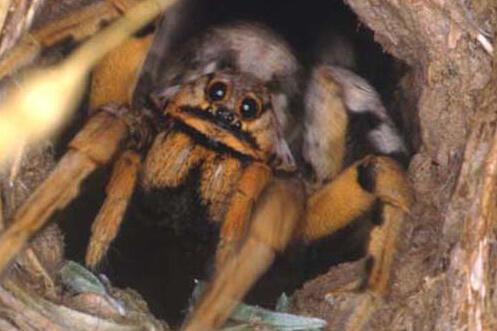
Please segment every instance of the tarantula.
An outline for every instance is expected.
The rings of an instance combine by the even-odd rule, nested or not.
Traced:
[[[25,225],[24,230],[29,236],[35,229],[29,219],[48,218],[55,207],[48,207],[53,201],[45,197],[53,186],[84,178],[97,167],[116,159],[107,190],[107,197],[93,225],[86,261],[91,268],[97,265],[116,235],[135,186],[139,186],[146,200],[151,200],[163,190],[180,186],[192,173],[192,169],[198,169],[197,192],[211,222],[218,224],[220,240],[216,253],[216,270],[212,282],[186,326],[186,330],[209,330],[221,326],[237,302],[272,262],[276,253],[284,250],[290,241],[299,240],[312,241],[329,235],[346,226],[375,206],[380,206],[381,216],[371,233],[368,251],[370,265],[366,285],[369,291],[380,296],[385,293],[399,224],[413,201],[407,179],[398,161],[406,159],[407,151],[377,94],[367,82],[347,69],[327,64],[316,64],[307,80],[302,83],[297,60],[290,48],[281,37],[260,25],[241,23],[211,28],[174,51],[164,46],[171,33],[171,26],[165,20],[156,29],[155,36],[148,34],[131,39],[113,52],[97,67],[93,76],[90,102],[93,112],[87,124],[69,145],[69,150],[53,173],[16,214],[13,221]],[[65,204],[72,198],[72,192],[57,198]],[[356,319],[367,319],[360,310]],[[295,106],[302,99],[303,109]]]

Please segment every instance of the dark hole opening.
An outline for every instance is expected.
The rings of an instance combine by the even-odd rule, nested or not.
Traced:
[[[238,20],[254,20],[265,23],[284,36],[295,49],[301,62],[308,67],[314,60],[311,50],[317,42],[331,30],[348,38],[354,47],[357,64],[356,71],[370,82],[380,93],[392,116],[402,130],[404,126],[401,110],[393,108],[400,104],[396,93],[399,81],[408,68],[402,63],[383,52],[381,46],[375,43],[373,32],[360,23],[354,13],[340,1],[320,0],[308,0],[304,5],[301,1],[271,0],[237,1],[218,0],[190,1],[195,4],[197,13],[189,23],[191,27],[186,29],[186,33],[178,37],[177,43],[183,42],[206,25]],[[99,270],[108,276],[114,284],[120,287],[130,287],[138,291],[147,301],[152,312],[172,325],[178,325],[184,317],[194,285],[194,279],[205,278],[216,243],[215,239],[189,233],[178,234],[174,229],[156,226],[128,214],[122,229]],[[355,224],[330,238],[308,247],[291,247],[274,265],[249,294],[246,301],[271,308],[281,293],[290,294],[307,280],[327,270],[333,265],[362,256],[367,233],[364,228]],[[104,187],[109,174],[107,169],[95,175],[84,188],[81,195],[60,217],[63,229],[66,234],[67,257],[83,263],[91,224],[105,196]],[[178,208],[178,212],[195,207],[186,205]]]

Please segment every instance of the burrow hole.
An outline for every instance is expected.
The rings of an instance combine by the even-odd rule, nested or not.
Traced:
[[[406,65],[384,52],[379,44],[375,43],[373,32],[361,23],[356,15],[342,1],[318,0],[297,1],[275,0],[234,1],[230,0],[200,0],[191,2],[198,5],[198,15],[191,19],[192,28],[180,38],[187,39],[208,25],[237,20],[258,21],[270,26],[287,39],[306,68],[311,66],[314,59],[310,50],[331,32],[342,36],[351,42],[355,51],[357,73],[366,78],[380,93],[393,118],[401,129],[414,127],[408,122],[417,122],[404,112],[405,104],[399,82],[409,69]],[[150,222],[139,220],[128,214],[120,233],[99,271],[107,275],[115,286],[130,287],[138,291],[147,301],[152,312],[172,325],[178,325],[184,317],[194,285],[194,279],[203,279],[208,271],[212,253],[215,246],[215,239],[191,233],[178,233],[173,229],[157,226]],[[367,236],[358,226],[353,226],[328,239],[307,247],[291,247],[273,266],[249,294],[245,301],[271,308],[283,292],[290,294],[309,280],[338,263],[359,258],[363,253],[364,243]],[[80,197],[58,217],[66,236],[67,257],[83,263],[85,250],[90,233],[91,224],[104,198],[104,186],[109,170],[99,172],[89,180]],[[411,130],[404,130],[406,140],[414,151],[416,144],[415,133]],[[195,206],[179,206],[175,214]]]

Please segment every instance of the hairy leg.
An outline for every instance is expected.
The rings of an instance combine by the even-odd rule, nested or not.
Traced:
[[[120,149],[122,142],[127,139],[128,128],[125,122],[118,117],[107,112],[100,112],[91,118],[83,128],[70,143],[69,150],[62,158],[49,176],[33,193],[18,210],[7,228],[0,236],[0,271],[3,271],[12,258],[20,251],[31,237],[43,226],[47,223],[50,217],[55,211],[64,207],[77,196],[80,184],[97,168],[109,162]]]
[[[300,230],[300,237],[306,240],[315,240],[330,234],[346,226],[376,205],[380,208],[381,214],[376,225],[372,229],[368,246],[367,273],[367,281],[363,284],[366,290],[355,302],[351,314],[346,323],[345,330],[361,330],[369,318],[388,291],[388,283],[396,248],[397,236],[403,221],[413,202],[413,198],[408,181],[404,172],[398,164],[390,158],[377,156],[368,156],[343,171],[339,176],[312,195],[308,201],[306,218]],[[354,282],[352,287],[357,289],[362,283]],[[351,290],[351,286],[346,286],[344,290]]]
[[[234,308],[260,276],[267,270],[274,260],[276,253],[284,249],[293,236],[297,223],[302,217],[304,205],[303,187],[298,181],[276,179],[272,181],[264,191],[255,205],[247,238],[239,250],[225,261],[215,275],[200,303],[185,327],[186,331],[200,331],[215,330],[219,328],[229,316]]]
[[[267,166],[257,163],[252,163],[242,174],[232,198],[224,219],[220,234],[220,239],[216,253],[216,267],[217,269],[234,253],[238,250],[243,240],[247,236],[248,227],[254,204],[257,200],[271,178],[271,171]]]
[[[136,183],[138,173],[141,163],[141,158],[136,152],[129,150],[120,155],[113,168],[111,177],[106,189],[107,196],[92,226],[92,232],[85,260],[86,265],[92,268],[96,267],[106,253],[110,244],[115,238],[118,232]]]

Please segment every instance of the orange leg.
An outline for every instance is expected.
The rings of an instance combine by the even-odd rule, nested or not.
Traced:
[[[403,219],[413,203],[413,198],[407,178],[400,166],[389,157],[369,156],[346,169],[333,181],[322,188],[311,196],[308,201],[306,218],[300,230],[300,237],[307,240],[315,240],[330,234],[344,227],[373,207],[379,201],[382,212],[380,223],[375,226],[371,232],[368,248],[369,262],[372,262],[366,285],[366,292],[355,305],[354,309],[347,323],[346,330],[361,330],[382,297],[386,295],[391,268],[396,249],[396,241]]]
[[[44,48],[65,44],[70,41],[75,44],[89,37],[98,31],[104,26],[122,15],[126,9],[139,2],[139,0],[108,0],[98,2],[71,13],[42,27],[23,37],[19,44],[6,54],[0,61],[0,78],[15,72],[23,66],[31,64],[37,57]]]
[[[110,103],[130,105],[133,92],[135,88],[141,67],[152,41],[152,34],[141,38],[131,38],[105,56],[99,64],[95,68],[93,72],[91,84],[90,107],[91,111]]]
[[[230,315],[233,309],[262,274],[267,270],[274,260],[276,252],[282,251],[287,245],[294,233],[297,223],[302,218],[304,207],[304,197],[302,185],[297,181],[275,179],[269,183],[267,188],[263,192],[255,205],[247,238],[237,252],[229,257],[218,269],[213,280],[185,328],[188,331],[205,331],[218,329]]]
[[[151,35],[143,38],[131,38],[108,54],[95,68],[92,76],[90,100],[90,113],[109,103],[130,105],[132,95],[141,66],[152,40]],[[121,155],[114,166],[111,178],[106,190],[107,197],[92,227],[92,234],[87,251],[85,262],[90,268],[95,268],[104,256],[111,242],[117,234],[135,185],[139,168],[141,164],[140,156],[135,152],[128,150]],[[132,127],[141,127],[130,123]]]
[[[140,156],[135,152],[127,149],[118,159],[113,169],[111,178],[106,189],[107,196],[92,226],[92,233],[86,256],[86,265],[92,268],[96,267],[106,253],[111,242],[116,236],[118,232],[130,199],[134,189],[139,168],[141,163]]]
[[[221,228],[220,235],[220,239],[216,254],[216,265],[218,269],[239,247],[242,241],[246,236],[248,230],[248,226],[254,203],[255,203],[263,190],[267,185],[272,175],[271,170],[264,164],[254,162],[245,169],[238,183],[237,188],[232,197]]]
[[[343,171],[332,181],[310,196],[307,203],[307,211],[305,220],[300,231],[301,238],[307,240],[315,240],[333,233],[349,224],[370,209],[378,199],[382,202],[393,206],[405,212],[409,211],[412,201],[412,195],[406,176],[398,164],[390,158],[375,156],[368,156]]]
[[[366,292],[360,294],[354,304],[354,308],[347,320],[344,330],[349,331],[354,331],[363,330],[372,315],[381,304],[383,299],[388,293],[390,276],[396,251],[396,241],[404,219],[406,215],[404,211],[398,207],[387,203],[382,204],[382,213],[381,224],[373,228],[370,235],[370,239],[368,247],[368,267],[367,282],[364,283]]]
[[[108,163],[119,150],[123,140],[127,139],[128,129],[125,123],[117,117],[106,112],[100,112],[91,118],[85,126],[71,142],[69,146],[70,148],[49,176],[33,193],[17,211],[6,230],[0,236],[0,272],[4,270],[7,265],[12,259],[24,246],[27,242],[41,227],[47,223],[50,217],[55,211],[64,207],[78,194],[80,184],[98,167]]]

